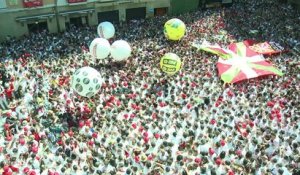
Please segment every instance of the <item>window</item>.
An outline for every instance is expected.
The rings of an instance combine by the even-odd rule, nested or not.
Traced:
[[[6,1],[7,0],[0,0],[0,9],[5,8],[7,8]]]

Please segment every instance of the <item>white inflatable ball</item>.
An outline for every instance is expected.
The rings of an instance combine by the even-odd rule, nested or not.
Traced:
[[[131,54],[131,48],[129,44],[126,41],[122,40],[118,40],[114,42],[111,46],[111,54],[112,58],[116,61],[122,61],[127,59]]]
[[[97,28],[98,35],[102,38],[108,39],[112,38],[115,34],[115,29],[112,23],[106,21],[101,23],[100,23]]]
[[[107,57],[108,57],[108,56],[110,52],[110,45],[109,41],[103,38],[95,38],[91,43],[89,47],[90,54],[94,57],[98,59],[103,59]]]
[[[100,89],[103,82],[103,80],[99,72],[93,68],[89,67],[83,67],[77,70],[76,70],[72,77],[71,82],[71,86],[73,90],[77,92],[80,96],[89,97],[89,98],[96,94]]]

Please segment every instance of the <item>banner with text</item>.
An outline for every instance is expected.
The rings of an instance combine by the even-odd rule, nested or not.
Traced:
[[[34,7],[43,6],[43,0],[23,0],[23,4],[25,8],[29,8]]]
[[[8,3],[9,6],[13,6],[18,5],[18,1],[16,0],[9,0]]]

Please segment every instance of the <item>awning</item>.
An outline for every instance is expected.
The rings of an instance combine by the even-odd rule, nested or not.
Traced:
[[[17,16],[16,21],[21,22],[29,21],[34,20],[38,20],[51,18],[56,15],[53,13],[51,13],[49,14],[38,15],[32,16],[18,17]]]
[[[83,10],[78,10],[72,11],[60,12],[59,15],[64,16],[66,16],[70,14],[86,14],[91,13],[95,11],[95,9],[87,9]]]

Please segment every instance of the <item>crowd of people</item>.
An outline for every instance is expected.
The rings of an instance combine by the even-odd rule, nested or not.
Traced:
[[[86,49],[91,41],[97,36],[95,27],[74,27],[63,33],[50,35],[47,31],[31,34],[21,39],[11,38],[0,45],[1,68],[0,127],[0,172],[4,175],[24,174],[29,175],[92,175],[96,174],[129,175],[157,175],[195,175],[252,174],[263,175],[270,174],[287,175],[296,173],[300,166],[300,115],[299,95],[300,89],[299,58],[291,50],[300,43],[300,13],[286,4],[280,4],[276,1],[256,1],[235,2],[232,7],[200,10],[176,16],[187,24],[187,35],[179,42],[166,41],[162,30],[164,23],[174,16],[166,16],[128,22],[116,26],[116,38],[123,39],[129,42],[133,51],[132,56],[124,62],[115,62],[110,59],[94,61]],[[279,43],[291,52],[266,57],[284,73],[283,77],[272,76],[247,80],[238,84],[224,85],[217,74],[216,65],[217,57],[192,48],[192,43],[204,38],[212,43],[217,43],[224,47],[231,43],[251,38],[260,41],[274,41]],[[101,74],[105,81],[102,85],[100,92],[91,98],[79,97],[70,87],[70,78],[75,70],[84,66],[95,67]],[[173,76],[168,76],[159,70],[159,60],[166,52],[173,52],[180,56],[184,63],[180,72]],[[257,29],[256,33],[248,32]]]

